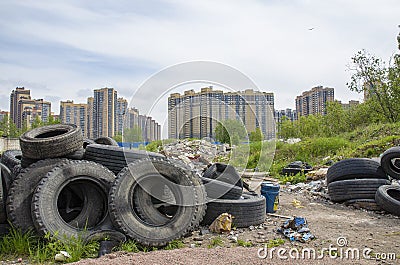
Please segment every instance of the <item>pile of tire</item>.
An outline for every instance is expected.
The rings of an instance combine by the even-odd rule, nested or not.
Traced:
[[[393,179],[400,179],[400,147],[393,147],[384,152],[381,158],[380,162],[366,158],[352,158],[343,160],[336,163],[328,169],[327,176],[328,194],[332,202],[338,202],[347,204],[360,203],[366,203],[375,204],[377,209],[382,209],[394,214],[400,215],[399,207],[400,205],[400,190],[399,186],[391,185]]]
[[[83,139],[81,130],[74,125],[63,124],[36,128],[23,134],[20,138],[20,150],[8,150],[1,155],[0,208],[0,224],[10,223],[14,227],[24,232],[31,230],[42,236],[48,234],[52,235],[60,240],[68,240],[72,237],[79,237],[87,240],[95,238],[123,238],[128,237],[146,246],[162,246],[189,233],[201,224],[210,224],[220,213],[227,212],[234,215],[237,228],[263,223],[265,216],[265,199],[252,193],[243,193],[243,182],[233,167],[217,163],[209,167],[202,177],[197,175],[183,164],[166,158],[160,154],[136,150],[124,150],[110,137],[102,137],[95,140]]]
[[[211,224],[221,213],[228,213],[234,216],[233,221],[233,225],[238,228],[259,225],[265,221],[266,207],[266,202],[265,197],[261,196],[250,190],[249,186],[244,183],[236,170],[233,166],[221,163],[213,164],[205,170],[201,178],[206,190],[208,198],[207,209],[202,224],[207,225]],[[249,192],[243,192],[244,186]]]

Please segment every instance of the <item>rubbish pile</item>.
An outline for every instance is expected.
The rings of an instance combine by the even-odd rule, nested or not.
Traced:
[[[163,145],[160,153],[164,154],[165,156],[175,160],[179,160],[182,161],[192,169],[200,172],[205,170],[212,162],[216,157],[226,157],[229,149],[229,145],[225,144],[217,145],[213,144],[208,141],[204,140],[179,140],[175,142]]]
[[[71,237],[82,237],[88,240],[102,241],[109,237],[121,242],[128,237],[145,246],[162,246],[189,233],[201,224],[210,225],[221,213],[228,213],[234,216],[233,223],[234,227],[247,227],[263,223],[265,219],[265,198],[252,192],[243,192],[243,182],[234,167],[220,163],[210,164],[200,176],[192,170],[202,164],[201,159],[208,160],[212,155],[220,153],[205,141],[194,141],[194,151],[189,153],[187,143],[181,143],[178,152],[171,146],[166,146],[164,153],[174,158],[178,158],[183,155],[190,160],[187,164],[160,154],[138,150],[124,150],[110,137],[102,137],[95,140],[83,139],[81,130],[74,125],[63,124],[40,127],[27,132],[20,137],[21,150],[8,150],[1,155],[0,208],[0,224],[10,223],[16,228],[24,232],[33,229],[40,236],[49,234],[63,241]]]
[[[295,216],[285,221],[279,229],[278,227],[278,232],[282,233],[285,237],[289,238],[290,241],[293,241],[306,242],[310,240],[315,238],[315,236],[311,233],[307,223],[306,219],[302,217],[297,217]]]

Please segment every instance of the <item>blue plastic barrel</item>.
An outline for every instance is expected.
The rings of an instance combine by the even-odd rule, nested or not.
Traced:
[[[265,197],[266,199],[266,212],[269,213],[274,213],[278,209],[279,201],[279,191],[280,187],[279,184],[275,184],[271,182],[263,182],[261,185],[261,195]]]

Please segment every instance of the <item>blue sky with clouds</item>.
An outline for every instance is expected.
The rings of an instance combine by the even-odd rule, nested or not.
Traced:
[[[365,49],[386,60],[397,50],[396,37],[399,31],[400,17],[400,2],[396,0],[371,1],[367,0],[340,0],[322,1],[318,0],[248,1],[105,1],[79,0],[63,1],[0,1],[0,109],[9,110],[9,93],[17,86],[24,86],[32,90],[33,98],[44,98],[53,102],[53,112],[59,113],[58,100],[72,99],[77,102],[85,102],[87,97],[92,95],[92,89],[106,86],[116,88],[120,95],[130,99],[136,90],[145,80],[158,71],[174,64],[196,60],[206,60],[224,63],[237,69],[250,77],[262,91],[270,91],[275,93],[276,108],[294,108],[294,99],[296,95],[317,85],[334,87],[336,96],[339,100],[362,99],[361,95],[348,91],[346,84],[351,74],[347,69],[351,56],[361,49]],[[162,107],[153,116],[161,120],[166,113]],[[158,87],[149,93],[160,93],[166,88]],[[137,104],[149,104],[145,98]]]

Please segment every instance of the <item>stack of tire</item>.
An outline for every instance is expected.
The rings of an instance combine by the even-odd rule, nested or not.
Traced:
[[[107,137],[98,138],[94,141],[82,138],[81,130],[74,125],[63,124],[40,127],[24,133],[20,138],[20,150],[8,150],[1,156],[0,209],[0,223],[8,223],[23,232],[34,230],[39,235],[51,234],[61,240],[67,240],[71,237],[82,237],[87,239],[100,238],[123,238],[127,236],[144,245],[151,246],[162,246],[175,239],[180,238],[196,228],[204,220],[205,224],[211,223],[221,212],[228,212],[235,216],[237,227],[255,225],[263,222],[265,215],[265,198],[249,193],[243,193],[243,183],[233,167],[220,164],[216,164],[210,167],[204,177],[200,177],[183,165],[172,161],[159,154],[134,150],[125,150],[117,146],[115,141]]]
[[[392,185],[392,178],[396,179],[400,179],[400,147],[393,147],[384,152],[380,162],[366,158],[353,158],[340,161],[336,163],[328,169],[327,176],[328,193],[331,200],[335,202],[350,204],[359,202],[376,204],[380,208],[397,215],[400,215],[400,187]]]
[[[107,137],[98,138],[94,141],[82,139],[81,130],[74,125],[64,124],[40,127],[27,132],[20,137],[20,150],[8,150],[1,157],[0,214],[0,223],[9,223],[23,232],[34,230],[39,235],[51,234],[61,240],[67,240],[71,237],[96,238],[106,233],[108,238],[121,238],[118,233],[128,236],[145,245],[152,246],[161,246],[188,233],[200,224],[205,213],[206,205],[206,193],[199,177],[175,165],[159,154],[136,151],[125,151],[116,145],[115,141]],[[163,215],[155,206],[152,196],[164,187],[169,187],[174,198],[174,212],[170,215]]]
[[[400,216],[400,185],[383,185],[376,191],[375,198],[376,202],[380,207],[386,211],[395,215]],[[385,151],[382,155],[381,160],[381,164],[385,172],[393,179],[400,180],[400,147],[396,146],[389,149]]]
[[[250,188],[243,182],[235,168],[233,166],[220,163],[213,164],[205,170],[201,179],[205,187],[208,198],[207,209],[202,223],[205,225],[210,225],[221,213],[228,213],[234,216],[233,225],[237,227],[246,227],[258,225],[264,222],[266,210],[266,202],[265,197],[258,195],[250,190]],[[250,192],[243,192],[244,187]]]

